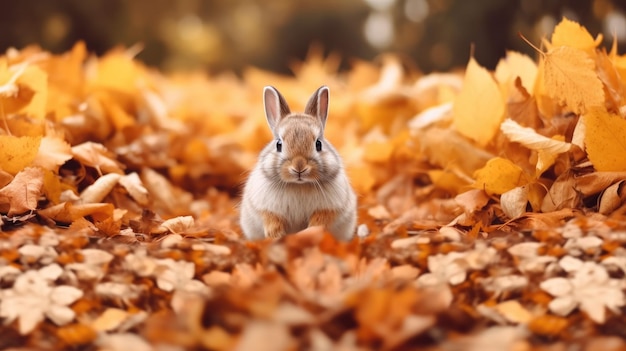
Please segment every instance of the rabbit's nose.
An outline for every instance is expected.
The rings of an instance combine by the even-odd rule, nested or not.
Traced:
[[[295,172],[300,173],[304,172],[306,167],[307,163],[305,159],[301,157],[298,157],[293,160],[292,164],[295,171]]]

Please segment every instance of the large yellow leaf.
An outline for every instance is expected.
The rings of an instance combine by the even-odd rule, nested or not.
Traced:
[[[497,84],[488,71],[477,63],[474,58],[471,58],[467,66],[462,90],[456,99],[453,108],[453,122],[456,129],[459,133],[475,141],[483,147],[490,141],[497,131],[505,113],[505,104]]]
[[[0,138],[0,169],[14,175],[22,170],[34,160],[38,152],[41,141],[41,137],[35,137],[25,136],[21,137],[2,135]]]
[[[527,92],[532,92],[534,88],[538,68],[536,63],[529,56],[513,51],[507,51],[506,57],[500,60],[496,66],[495,75],[497,81],[501,84],[507,86],[512,87],[517,77],[521,78],[521,85],[525,88]]]
[[[595,41],[587,30],[579,24],[564,17],[563,19],[555,28],[552,37],[552,45],[555,47],[562,46],[566,46],[582,50],[590,54],[594,52],[597,45],[602,41],[602,37],[600,34]]]
[[[39,68],[25,63],[17,65],[8,66],[6,61],[0,60],[0,103],[2,103],[3,113],[7,114],[12,113],[22,113],[40,120],[45,116],[45,107],[47,96],[47,73]]]
[[[594,61],[582,50],[565,46],[561,46],[551,50],[544,56],[543,75],[546,93],[552,98],[565,105],[574,112],[580,114],[584,113],[591,107],[603,106],[605,100],[603,88],[602,84],[596,73]]]
[[[626,171],[626,120],[617,115],[611,114],[601,108],[597,108],[591,110],[583,116],[585,127],[585,135],[584,140],[587,153],[590,160],[594,167],[598,171]]]
[[[529,179],[524,173],[522,169],[511,161],[507,159],[497,157],[488,161],[485,166],[474,173],[475,182],[473,185],[474,188],[483,189],[489,194],[502,194],[516,187],[524,185],[528,183]]]

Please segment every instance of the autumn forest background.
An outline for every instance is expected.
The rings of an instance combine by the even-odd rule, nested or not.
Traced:
[[[0,350],[46,349],[123,350],[410,350],[566,350],[618,350],[626,347],[626,5],[620,1],[464,1],[460,0],[176,1],[26,1],[4,3],[0,23],[0,260]],[[278,87],[294,111],[301,111],[309,95],[323,84],[331,91],[326,137],[338,148],[358,197],[358,228],[351,242],[338,241],[320,226],[275,240],[247,241],[242,238],[237,209],[242,182],[271,136],[263,114],[262,90],[267,84]]]

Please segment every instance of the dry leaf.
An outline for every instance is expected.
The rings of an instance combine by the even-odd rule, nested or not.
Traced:
[[[504,158],[497,157],[488,161],[484,167],[476,171],[474,175],[475,181],[473,187],[477,189],[482,189],[489,194],[502,194],[516,187],[524,185],[528,183],[528,177],[526,176],[521,168],[509,160]]]
[[[18,137],[7,135],[0,135],[0,169],[13,175],[15,175],[33,162],[39,150],[42,138],[40,137],[32,137],[28,136]]]
[[[12,181],[0,190],[0,203],[8,203],[10,208],[8,212],[8,216],[12,216],[36,209],[39,199],[42,193],[44,173],[43,169],[36,167],[28,167],[18,173]]]
[[[585,138],[584,136],[585,147],[589,158],[597,171],[626,171],[626,159],[624,156],[626,153],[626,120],[617,115],[611,114],[602,108],[593,108],[582,116],[585,126]]]
[[[83,190],[80,195],[80,201],[85,204],[98,203],[102,201],[113,189],[118,183],[118,182],[122,176],[118,174],[114,173],[110,173],[103,176],[99,178],[91,185]]]
[[[582,114],[587,112],[591,109],[603,106],[605,98],[602,84],[595,71],[595,64],[585,51],[568,46],[559,46],[552,49],[545,54],[543,64],[544,83],[548,96],[567,107],[577,114]]]
[[[562,20],[554,29],[551,40],[551,44],[555,47],[564,46],[580,49],[590,54],[593,54],[598,44],[602,42],[602,35],[599,35],[596,41],[585,28],[579,24],[564,17]]]
[[[463,86],[463,88],[454,103],[453,110],[453,122],[454,126],[459,133],[477,142],[478,144],[483,146],[489,143],[497,131],[505,112],[505,104],[497,85],[487,70],[479,65],[472,56],[467,66]]]

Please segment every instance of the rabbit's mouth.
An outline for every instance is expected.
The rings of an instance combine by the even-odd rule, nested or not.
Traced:
[[[315,182],[312,172],[312,170],[310,166],[307,165],[302,167],[296,167],[292,166],[286,168],[281,177],[285,182],[294,183],[310,183]]]

